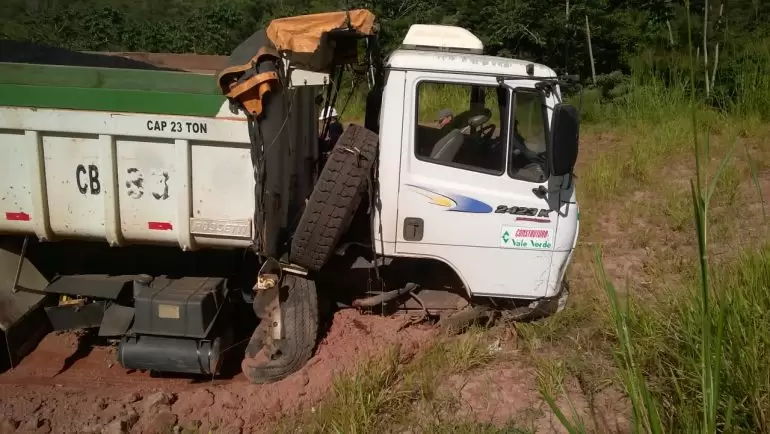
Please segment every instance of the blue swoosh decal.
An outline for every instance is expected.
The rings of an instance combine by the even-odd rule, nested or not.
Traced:
[[[445,192],[439,192],[415,185],[407,185],[418,190],[418,193],[430,199],[433,204],[447,208],[447,211],[470,213],[491,213],[494,209],[489,205],[476,199],[467,196]]]

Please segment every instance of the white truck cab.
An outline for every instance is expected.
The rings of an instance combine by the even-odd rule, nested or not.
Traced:
[[[557,86],[547,95],[538,89],[539,77],[556,77],[554,71],[545,66],[518,60],[481,55],[482,42],[465,29],[450,26],[416,25],[409,30],[402,47],[391,54],[385,65],[386,82],[380,118],[379,188],[382,202],[381,229],[376,245],[384,255],[438,260],[447,264],[456,272],[471,296],[531,299],[554,296],[559,290],[578,235],[578,210],[572,174],[554,175],[549,173],[547,153],[554,106],[562,100]],[[438,121],[439,115],[451,113],[451,122],[442,128]],[[476,125],[468,126],[468,119],[481,112]]]

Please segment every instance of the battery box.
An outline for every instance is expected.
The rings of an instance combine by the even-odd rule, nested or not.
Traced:
[[[132,333],[139,334],[196,338],[206,338],[222,307],[226,301],[225,278],[187,277],[176,279],[158,277],[148,286],[142,287],[135,296],[135,316]]]

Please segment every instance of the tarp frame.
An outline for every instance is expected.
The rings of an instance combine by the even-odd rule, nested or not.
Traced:
[[[325,105],[330,103],[328,96],[334,95],[335,100],[339,89],[341,73],[346,64],[359,64],[358,46],[361,39],[367,39],[367,56],[363,63],[368,64],[372,58],[370,48],[378,45],[369,43],[376,35],[375,16],[366,9],[283,18],[274,20],[266,28],[255,33],[235,48],[228,59],[228,65],[217,74],[217,84],[233,107],[244,111],[247,116],[255,178],[255,225],[258,233],[254,250],[267,257],[280,256],[288,234],[293,231],[292,224],[296,216],[282,215],[282,201],[293,199],[281,194],[287,182],[283,167],[291,146],[285,130],[287,122],[294,114],[290,103],[292,90],[291,72],[300,70],[324,75],[329,88]]]

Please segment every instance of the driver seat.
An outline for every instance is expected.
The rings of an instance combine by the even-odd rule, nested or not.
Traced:
[[[438,161],[447,163],[453,161],[464,142],[464,135],[457,129],[452,129],[450,132],[436,142],[433,147],[430,156],[431,159]]]

